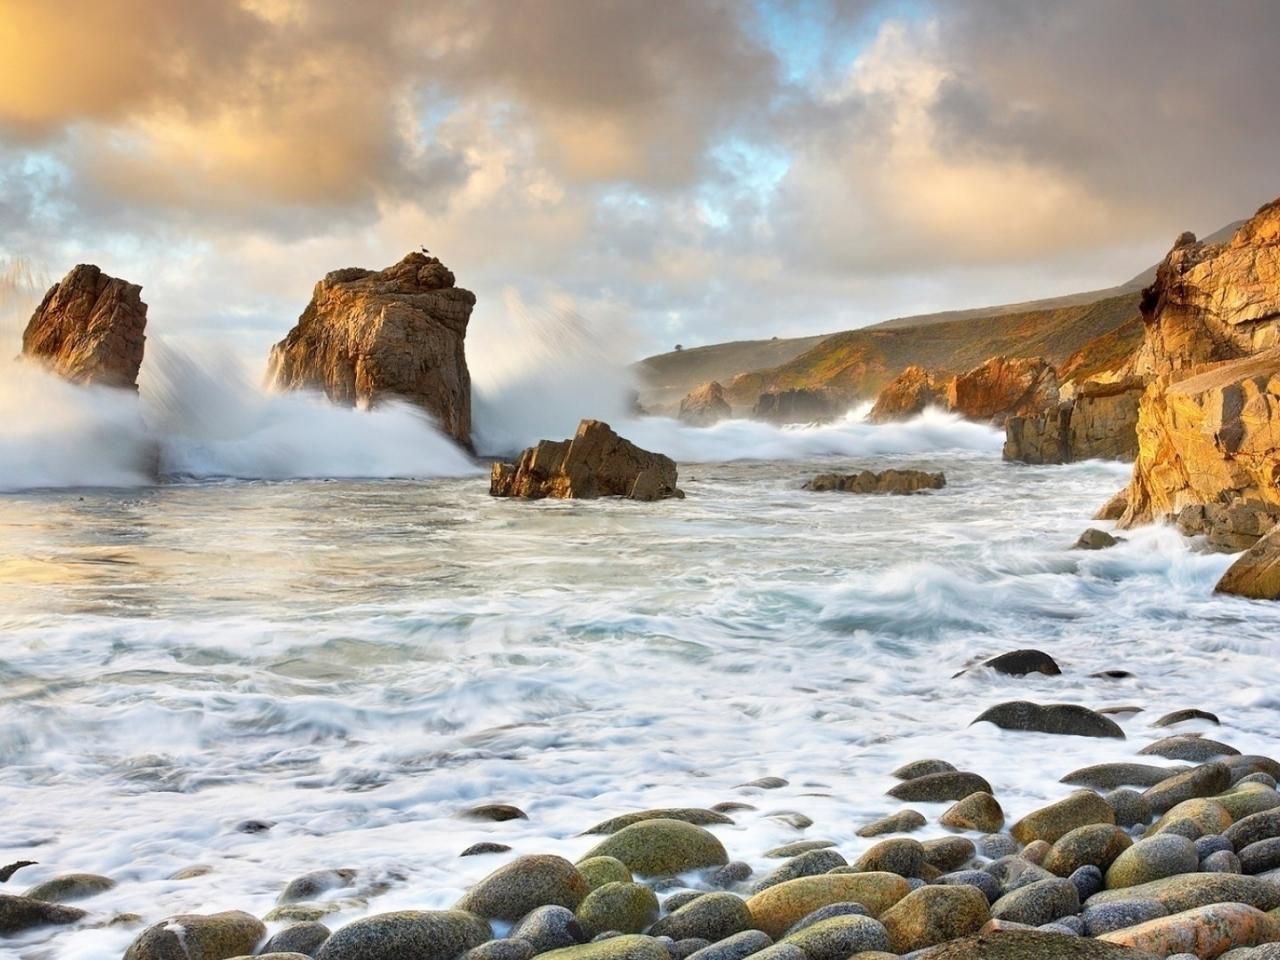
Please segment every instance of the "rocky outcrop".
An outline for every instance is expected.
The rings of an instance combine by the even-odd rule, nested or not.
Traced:
[[[75,383],[137,389],[137,377],[143,359],[147,306],[140,298],[141,286],[106,275],[95,265],[82,264],[77,266],[47,292],[22,335],[22,355],[44,363],[61,377]]]
[[[379,272],[356,268],[333,271],[316,285],[311,301],[288,336],[272,348],[267,378],[268,385],[281,390],[311,390],[323,392],[333,403],[350,406],[372,406],[385,399],[400,398],[421,406],[433,416],[446,434],[465,445],[470,445],[471,415],[471,384],[464,351],[465,332],[475,301],[474,293],[455,287],[455,276],[435,257],[413,252],[397,264]]]
[[[1280,598],[1280,527],[1275,527],[1232,564],[1220,579],[1215,588],[1215,592],[1230,594],[1256,599],[1275,600]]]
[[[700,427],[708,426],[732,416],[732,408],[725,398],[723,385],[715,381],[696,387],[682,399],[679,407],[678,418],[681,422]]]
[[[909,494],[928,489],[942,489],[946,483],[944,473],[931,473],[915,470],[896,470],[890,469],[878,474],[868,470],[849,475],[827,474],[819,475],[804,485],[803,489],[820,492],[837,491],[866,494]]]
[[[1121,528],[1172,518],[1185,534],[1203,534],[1211,548],[1245,550],[1280,519],[1280,361],[1280,203],[1267,204],[1225,244],[1201,244],[1190,234],[1183,234],[1158,269],[1156,283],[1143,292],[1144,342],[1134,359],[1134,373],[1152,378],[1140,404],[1137,433],[1139,448]]]
[[[830,417],[838,413],[836,402],[824,390],[794,389],[775,393],[761,394],[751,413],[751,419],[777,424],[808,423]]]
[[[1058,383],[1054,367],[1042,358],[1007,358],[1001,356],[990,359],[978,367],[959,375],[946,386],[947,409],[968,419],[1001,423],[1011,416],[1033,416],[1057,408],[1059,399]]]
[[[1061,404],[1054,410],[1032,417],[1011,416],[1006,422],[1005,460],[1036,464],[1060,464],[1089,459],[1134,460],[1138,453],[1137,432],[1138,407],[1146,384],[1141,378],[1130,377],[1110,382],[1088,381],[1079,385],[1072,400]]]
[[[490,495],[497,497],[588,499],[611,496],[648,501],[684,496],[677,486],[677,469],[674,461],[663,455],[647,451],[620,437],[604,422],[583,419],[573,440],[543,441],[524,451],[516,464],[497,462],[492,467]]]
[[[919,366],[908,367],[880,392],[871,411],[867,417],[868,422],[883,423],[909,419],[918,415],[931,406],[947,407],[947,382],[945,378],[939,378]]]

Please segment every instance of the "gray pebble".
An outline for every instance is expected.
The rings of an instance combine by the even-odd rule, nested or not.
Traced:
[[[815,849],[787,860],[767,876],[756,883],[752,888],[752,893],[757,893],[776,885],[794,879],[822,874],[836,867],[846,866],[848,862],[839,852],[833,849]]]
[[[260,953],[300,953],[311,957],[320,945],[331,935],[330,929],[320,922],[307,921],[290,925],[280,930],[267,941],[261,949]],[[512,958],[512,960],[524,960],[524,958]],[[501,960],[501,958],[492,958],[492,960]]]
[[[1089,897],[1102,890],[1105,884],[1103,872],[1097,865],[1087,864],[1075,870],[1068,879],[1076,886],[1081,904],[1085,902]]]
[[[560,905],[544,905],[531,910],[512,927],[508,935],[509,939],[522,939],[532,944],[537,954],[586,942],[587,937],[574,912]]]
[[[906,879],[911,891],[917,890],[927,885],[927,882],[920,878],[916,877],[910,877]]]
[[[772,945],[774,941],[767,934],[757,930],[745,930],[716,942],[688,956],[685,960],[741,960]]]
[[[1211,854],[1220,851],[1236,852],[1234,846],[1228,838],[1219,834],[1201,836],[1193,842],[1198,856],[1201,861]]]
[[[663,905],[666,912],[671,913],[692,902],[705,894],[705,891],[687,890],[671,894],[665,901]]]
[[[1115,814],[1115,821],[1118,826],[1127,827],[1150,824],[1153,815],[1151,806],[1143,795],[1137,791],[1126,788],[1120,788],[1103,795],[1103,799],[1111,806]]]
[[[1134,897],[1085,907],[1081,915],[1087,936],[1096,936],[1155,919],[1168,916],[1169,912],[1162,902],[1153,898]]]
[[[1057,921],[1042,925],[1036,928],[1041,931],[1066,935],[1071,936],[1083,936],[1081,930],[1074,924],[1067,922],[1073,920],[1080,920],[1075,916],[1063,918]]]
[[[813,924],[834,916],[853,915],[869,916],[868,910],[861,904],[853,902],[841,902],[824,906],[815,910],[798,921],[789,928],[784,935],[785,936],[798,932]]]
[[[316,871],[297,877],[288,884],[279,896],[277,902],[281,904],[287,904],[315,900],[325,892],[350,886],[356,871],[349,869]]]
[[[961,884],[975,886],[985,894],[990,904],[994,903],[1002,894],[1001,888],[995,877],[982,870],[963,870],[945,874],[933,882],[940,885],[957,885]]]
[[[1219,850],[1209,855],[1200,861],[1199,872],[1210,873],[1219,873],[1242,874],[1243,870],[1241,860],[1234,852],[1227,850]]]
[[[994,860],[1007,856],[1016,855],[1020,849],[1018,842],[1009,834],[986,834],[979,839],[977,846],[981,855]]]
[[[752,875],[753,871],[750,865],[741,861],[732,861],[712,873],[708,880],[709,884],[718,889],[726,889],[736,884],[747,880]]]

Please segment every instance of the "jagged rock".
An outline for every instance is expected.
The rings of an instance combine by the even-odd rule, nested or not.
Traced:
[[[615,496],[648,501],[684,496],[677,486],[676,462],[663,455],[647,451],[620,437],[605,423],[594,420],[582,420],[572,441],[542,441],[522,453],[517,464],[497,462],[492,467],[490,494],[497,497],[554,498],[591,498]]]
[[[44,363],[62,378],[75,383],[137,389],[137,376],[143,359],[147,306],[140,298],[141,286],[105,275],[96,265],[81,264],[72,269],[60,282],[51,287],[34,313],[22,337],[22,355]]]
[[[947,408],[969,419],[1003,423],[1010,416],[1035,416],[1058,407],[1059,391],[1055,369],[1044,358],[1008,358],[998,356],[967,372],[959,375],[947,384]]]
[[[752,410],[751,419],[777,424],[806,423],[827,418],[842,412],[834,399],[823,390],[794,389],[775,393],[762,393]]]
[[[1059,464],[1089,459],[1134,460],[1138,453],[1137,430],[1138,409],[1146,384],[1142,378],[1129,377],[1109,382],[1087,381],[1079,385],[1073,400],[1036,416],[1010,417],[1006,422],[1006,440],[1003,456],[1005,460],[1036,464]]]
[[[1280,527],[1276,527],[1263,536],[1228,568],[1215,587],[1215,592],[1262,600],[1280,600]]]
[[[695,388],[680,401],[678,419],[693,426],[703,427],[712,425],[717,422],[732,417],[732,408],[725,398],[723,385],[713,381]]]
[[[1211,548],[1227,550],[1246,549],[1280,519],[1280,489],[1274,481],[1273,466],[1280,452],[1280,432],[1272,427],[1280,402],[1280,200],[1265,206],[1225,244],[1199,244],[1190,234],[1181,237],[1158,269],[1156,283],[1143,292],[1144,341],[1134,359],[1134,373],[1153,380],[1141,400],[1138,428],[1139,451],[1128,493],[1129,505],[1119,523],[1123,528],[1174,516],[1183,532],[1204,533]]]
[[[476,298],[472,292],[456,287],[454,275],[436,258],[415,252],[380,272],[352,267],[330,272],[315,287],[312,298],[291,332],[271,350],[266,382],[275,389],[321,391],[335,404],[370,407],[385,399],[400,398],[425,408],[446,434],[464,445],[471,444],[471,384],[464,351],[465,333]]]
[[[827,474],[819,475],[804,485],[803,489],[818,492],[837,491],[863,494],[882,493],[901,495],[914,493],[927,489],[942,489],[946,483],[944,474],[913,470],[898,470],[890,469],[878,474],[868,470],[849,475]]]
[[[909,419],[920,414],[929,406],[947,407],[947,383],[945,379],[936,377],[919,366],[908,367],[882,390],[866,420],[876,424]]]
[[[1081,534],[1072,548],[1076,550],[1101,550],[1117,545],[1121,540],[1106,532],[1095,528],[1089,528]]]

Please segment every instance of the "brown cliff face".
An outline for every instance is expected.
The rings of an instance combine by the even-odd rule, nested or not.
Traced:
[[[288,336],[272,348],[267,377],[268,385],[281,390],[321,390],[334,403],[351,406],[373,406],[384,399],[401,398],[421,406],[434,416],[444,433],[468,447],[471,441],[471,388],[463,341],[476,297],[471,292],[454,286],[455,277],[438,259],[413,252],[397,264],[379,272],[355,268],[333,271],[316,285],[311,301]]]
[[[1087,381],[1079,385],[1073,400],[1036,417],[1011,417],[1006,423],[1005,460],[1036,464],[1060,464],[1089,459],[1134,460],[1138,452],[1137,431],[1138,407],[1146,384],[1139,378],[1126,378],[1110,382]]]
[[[664,455],[644,450],[618,435],[604,422],[583,419],[573,440],[543,441],[524,451],[516,464],[497,462],[492,466],[490,495],[497,497],[584,499],[612,496],[648,501],[685,496],[677,487],[676,463]]]
[[[1280,518],[1280,271],[1280,203],[1267,204],[1225,244],[1202,245],[1185,233],[1158,269],[1156,283],[1143,293],[1144,341],[1135,359],[1135,371],[1153,378],[1141,400],[1137,430],[1139,448],[1121,527],[1174,518],[1184,533],[1205,533],[1211,546],[1229,550],[1245,549]]]
[[[843,405],[825,390],[793,389],[775,393],[766,393],[760,395],[752,410],[751,419],[778,424],[807,423],[833,416],[845,409]]]
[[[907,368],[880,392],[867,419],[874,423],[883,423],[908,419],[919,415],[929,406],[947,406],[947,383],[945,379],[938,378],[921,367],[913,365]]]
[[[137,390],[137,374],[143,361],[147,307],[140,297],[141,287],[106,275],[95,265],[78,265],[48,291],[23,334],[22,355],[44,363],[60,376],[74,383],[101,385]]]
[[[994,357],[974,369],[959,375],[946,386],[947,408],[968,419],[1004,422],[1009,416],[1031,416],[1057,408],[1059,393],[1055,369],[1044,358],[1016,358]]]
[[[732,408],[725,399],[723,386],[719,382],[712,381],[693,390],[681,400],[677,419],[693,426],[708,426],[732,416]]]

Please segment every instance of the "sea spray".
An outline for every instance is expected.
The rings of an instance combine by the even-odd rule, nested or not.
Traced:
[[[573,435],[580,420],[588,418],[606,421],[615,426],[633,412],[634,380],[626,364],[633,338],[624,325],[609,318],[589,321],[563,296],[551,296],[539,305],[529,305],[518,291],[509,288],[504,294],[501,315],[487,323],[474,323],[468,337],[468,360],[473,380],[473,416],[477,450],[488,455],[510,455],[543,439],[562,439]]]

